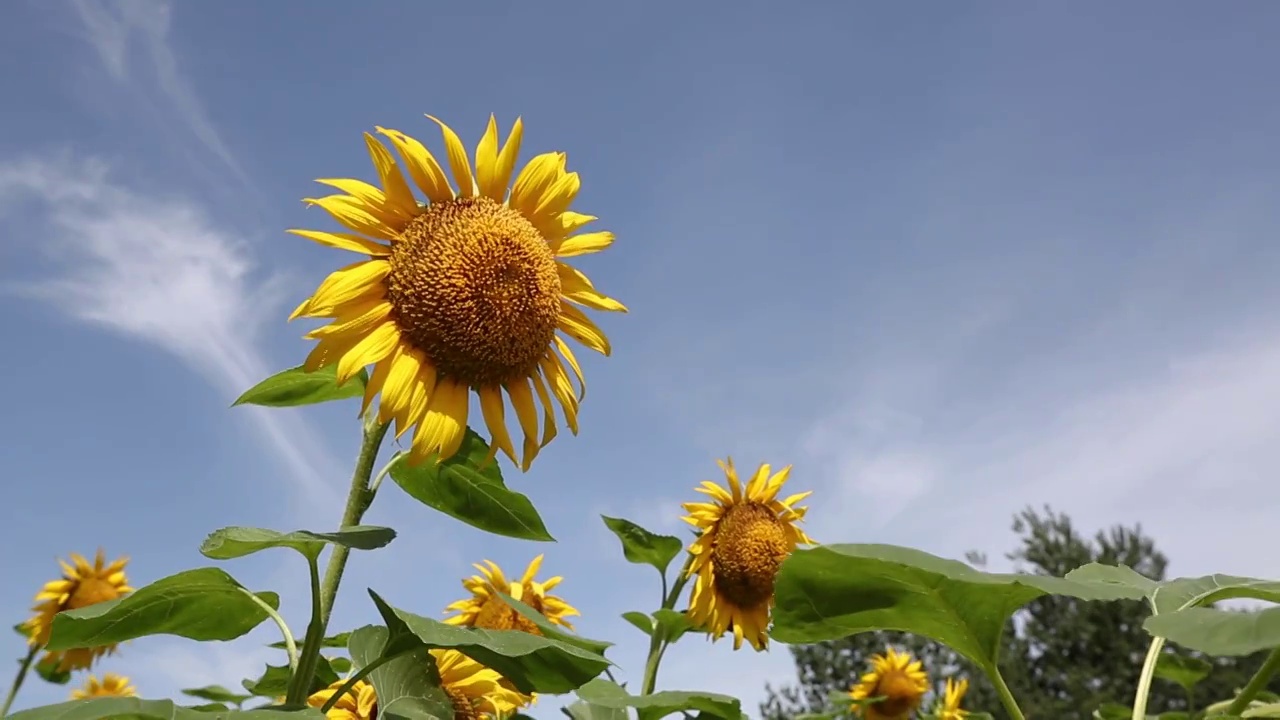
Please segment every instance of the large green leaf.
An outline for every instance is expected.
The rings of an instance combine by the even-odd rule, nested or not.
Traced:
[[[202,544],[200,552],[211,559],[224,560],[242,557],[269,548],[288,547],[313,560],[319,556],[326,544],[337,544],[351,549],[372,550],[387,546],[397,535],[391,528],[375,526],[350,526],[333,533],[318,533],[307,531],[297,531],[285,533],[267,529],[247,527],[226,527],[211,533]]]
[[[1091,563],[1070,572],[1065,577],[1070,580],[1123,588],[1140,593],[1146,598],[1153,611],[1157,615],[1193,607],[1206,605],[1225,599],[1250,598],[1280,603],[1280,582],[1220,574],[1191,578],[1181,578],[1160,582],[1148,579],[1127,567]]]
[[[412,614],[389,605],[370,589],[371,595],[391,635],[383,652],[394,655],[422,644],[429,648],[455,648],[480,663],[497,671],[509,680],[522,692],[556,694],[568,692],[581,686],[604,671],[611,663],[601,654],[562,640],[514,630],[499,631],[458,627]]]
[[[882,629],[904,631],[931,638],[953,648],[986,669],[994,669],[1000,646],[1000,637],[1007,619],[1022,605],[1047,594],[1061,594],[1089,600],[1140,598],[1142,594],[1129,587],[1079,582],[1047,576],[988,573],[914,549],[885,545],[831,545],[796,551],[781,565],[776,582],[776,606],[772,636],[782,643],[809,643],[842,638],[856,633]]]
[[[138,589],[123,598],[58,613],[54,618],[48,649],[54,650],[93,647],[122,642],[149,635],[169,634],[200,641],[235,639],[244,635],[268,618],[266,610],[255,601],[250,593],[227,573],[217,568],[201,568],[175,574]],[[256,597],[273,609],[279,608],[279,598],[274,592],[256,593]]]
[[[742,716],[740,702],[735,698],[719,694],[679,691],[664,691],[642,696],[634,696],[613,682],[603,679],[595,679],[577,690],[578,697],[589,704],[606,708],[623,709],[629,707],[637,709],[638,720],[655,720],[680,711],[698,711],[701,715],[728,720],[740,720]]]
[[[408,654],[399,656],[379,666],[369,676],[378,697],[378,716],[390,720],[454,720],[454,710],[451,700],[442,688],[434,661],[425,646]],[[367,667],[383,655],[390,634],[386,627],[366,626],[352,633],[348,650],[358,666]]]
[[[498,535],[537,541],[554,541],[528,497],[506,488],[497,460],[488,458],[488,442],[468,427],[465,436],[457,453],[442,463],[437,463],[434,454],[415,467],[406,462],[394,462],[390,474],[394,481],[412,497],[432,508],[479,529]]]
[[[629,712],[624,708],[612,708],[591,704],[584,701],[579,701],[562,708],[560,710],[572,720],[629,720]]]
[[[91,699],[74,701],[24,710],[8,716],[8,720],[103,720],[113,718],[172,720],[325,720],[325,716],[315,708],[265,708],[249,710],[231,710],[215,712],[177,705],[170,700],[146,700],[135,698],[102,697]]]
[[[682,541],[673,536],[655,534],[628,520],[601,515],[604,523],[621,540],[624,557],[632,563],[651,565],[664,575],[671,561],[679,554],[683,547]]]
[[[239,705],[252,698],[253,695],[239,694],[219,685],[211,685],[206,687],[184,689],[180,691],[186,695],[215,703],[227,703],[235,705]]]
[[[300,366],[281,371],[262,381],[241,395],[232,405],[250,404],[274,407],[295,407],[363,396],[368,379],[367,371],[361,369],[356,376],[339,386],[337,382],[337,365],[333,364],[309,373]]]
[[[285,696],[292,676],[291,669],[287,666],[275,666],[268,664],[262,676],[255,680],[245,680],[241,683],[247,691],[255,696],[270,698],[274,700]],[[338,675],[323,656],[317,658],[316,670],[311,685],[308,689],[308,695],[326,687],[338,679]]]
[[[320,646],[322,648],[347,648],[351,632],[342,632],[335,635],[323,637]],[[286,644],[282,641],[272,642],[268,647],[276,649],[286,649]]]

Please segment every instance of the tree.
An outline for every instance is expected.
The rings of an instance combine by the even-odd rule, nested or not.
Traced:
[[[1089,602],[1047,595],[1032,602],[1013,617],[1006,629],[1000,665],[1004,677],[1029,719],[1090,720],[1093,710],[1105,702],[1131,706],[1138,674],[1151,640],[1141,625],[1149,613],[1143,601]],[[999,718],[1006,717],[989,682],[972,665],[942,645],[904,633],[877,632],[861,634],[833,642],[790,648],[796,664],[797,684],[776,688],[766,685],[769,696],[759,709],[763,720],[786,720],[801,714],[825,711],[830,693],[846,691],[866,669],[870,655],[892,645],[921,659],[937,691],[948,676],[969,678],[971,686],[965,707],[987,711]],[[1068,516],[1045,507],[1042,513],[1029,508],[1015,515],[1012,527],[1020,542],[1008,556],[1017,572],[1060,576],[1088,562],[1123,564],[1152,579],[1164,580],[1168,561],[1139,526],[1116,526],[1087,538],[1076,529]],[[1213,671],[1195,691],[1200,703],[1228,698],[1246,682],[1266,654],[1249,657],[1212,659]],[[1157,679],[1151,690],[1148,712],[1188,709],[1188,699],[1182,687]],[[985,565],[982,554],[969,553],[970,564]]]

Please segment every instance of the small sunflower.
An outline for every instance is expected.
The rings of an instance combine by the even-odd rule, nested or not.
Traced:
[[[884,655],[876,654],[871,659],[872,671],[862,676],[859,683],[850,690],[849,695],[852,700],[865,701],[875,698],[880,698],[866,704],[856,703],[852,707],[854,714],[862,714],[866,720],[905,720],[911,712],[918,708],[928,688],[928,679],[919,660],[913,659],[909,653],[899,653],[890,647]]]
[[[969,711],[962,709],[961,704],[968,687],[968,679],[961,679],[958,683],[948,677],[943,697],[940,700],[935,711],[936,720],[962,720],[970,715]]]
[[[437,649],[429,651],[436,661],[443,688],[454,706],[454,720],[490,720],[507,717],[519,709],[531,705],[533,698],[517,691],[512,684],[497,672],[484,666],[458,651]]]
[[[136,697],[136,688],[130,684],[129,678],[114,673],[106,672],[100,682],[93,674],[89,675],[83,688],[73,689],[70,697],[75,700],[102,697]]]
[[[324,714],[328,720],[377,720],[377,698],[373,685],[365,680],[359,680]],[[324,689],[320,690],[308,697],[307,704],[320,709],[346,682],[340,679]]]
[[[607,337],[582,310],[627,311],[621,303],[599,292],[587,277],[562,259],[602,251],[614,241],[612,232],[573,233],[598,218],[568,210],[580,188],[579,174],[565,171],[565,153],[545,153],[530,159],[507,190],[521,145],[523,123],[519,118],[500,149],[497,125],[492,115],[474,155],[475,173],[460,138],[438,119],[457,192],[436,159],[420,142],[396,130],[376,128],[399,152],[408,174],[427,199],[420,205],[390,151],[370,134],[364,136],[382,187],[351,179],[320,179],[343,193],[305,201],[323,208],[354,234],[299,230],[289,231],[324,245],[368,256],[330,274],[290,317],[330,318],[333,322],[306,335],[319,341],[303,365],[309,371],[336,364],[339,382],[345,382],[367,365],[375,366],[365,391],[364,410],[380,392],[379,419],[396,422],[396,438],[415,427],[409,461],[415,465],[436,452],[442,461],[459,449],[468,420],[469,392],[474,391],[491,438],[491,455],[501,450],[524,470],[557,433],[552,397],[560,404],[568,429],[577,434],[579,404],[586,393],[582,373],[572,350],[557,331],[606,356],[612,351]],[[520,461],[506,427],[504,392],[524,434]],[[538,440],[538,409],[543,413],[542,436]],[[576,395],[569,371],[579,382]]]
[[[812,492],[802,492],[778,501],[777,496],[792,469],[789,465],[771,476],[771,465],[762,464],[744,490],[731,460],[719,463],[727,478],[730,491],[710,481],[704,481],[697,490],[709,496],[714,502],[684,503],[683,508],[691,514],[683,519],[698,529],[699,535],[689,548],[693,558],[688,573],[696,578],[690,601],[689,618],[693,625],[708,630],[714,641],[732,629],[734,636],[734,649],[740,649],[745,638],[757,651],[767,648],[767,630],[774,599],[774,582],[781,563],[798,545],[815,543],[797,525],[805,515],[808,508],[795,506]]]
[[[119,598],[133,590],[128,584],[125,568],[129,558],[122,557],[107,565],[103,551],[99,548],[92,566],[83,556],[74,553],[70,555],[72,564],[59,560],[63,577],[45,584],[35,598],[36,602],[32,609],[36,614],[24,624],[28,634],[28,644],[32,647],[42,647],[48,643],[54,617],[62,611],[77,609]],[[59,672],[87,669],[101,656],[114,653],[118,645],[113,644],[99,647],[47,652],[40,663],[55,663]]]
[[[459,613],[443,621],[449,624],[490,629],[516,629],[535,634],[541,634],[538,628],[506,603],[500,593],[505,593],[538,611],[551,622],[571,630],[573,626],[565,618],[580,615],[579,611],[557,596],[547,593],[564,579],[558,575],[539,583],[534,579],[543,561],[543,555],[538,555],[531,562],[518,582],[509,582],[499,566],[488,560],[474,566],[481,574],[463,580],[463,586],[471,593],[471,597],[452,603],[445,611]]]

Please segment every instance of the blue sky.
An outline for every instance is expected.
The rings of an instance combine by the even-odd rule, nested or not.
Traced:
[[[389,486],[365,519],[400,531],[388,550],[354,557],[334,618],[336,628],[374,621],[365,586],[407,609],[437,617],[482,557],[518,570],[538,551],[582,615],[581,632],[619,642],[613,657],[634,679],[645,647],[618,613],[655,605],[653,571],[625,563],[597,515],[624,515],[657,531],[680,532],[679,505],[727,453],[741,465],[794,463],[794,490],[813,489],[809,532],[821,541],[899,542],[956,558],[974,548],[998,558],[1011,544],[1009,517],[1024,505],[1050,502],[1088,528],[1141,521],[1173,558],[1173,572],[1280,576],[1271,546],[1280,466],[1280,214],[1280,101],[1273,91],[1280,7],[1271,3],[1190,4],[812,3],[796,14],[762,2],[682,5],[337,3],[24,2],[9,5],[0,36],[11,71],[0,75],[6,113],[0,138],[0,294],[7,401],[0,413],[6,501],[0,508],[6,575],[0,613],[17,621],[67,552],[129,554],[135,585],[206,563],[195,550],[207,532],[228,524],[327,530],[336,523],[359,433],[353,404],[281,412],[226,407],[249,384],[304,357],[303,326],[284,324],[288,311],[345,258],[282,232],[288,227],[333,227],[321,211],[303,209],[316,177],[373,177],[359,133],[383,124],[442,147],[428,112],[474,143],[492,111],[504,128],[523,115],[526,154],[562,148],[584,183],[576,205],[618,236],[612,249],[578,264],[632,312],[601,319],[616,348],[612,358],[582,357],[589,386],[580,436],[557,439],[526,476],[507,470],[508,482],[534,499],[559,543],[537,545],[487,536],[425,509]],[[260,647],[275,638],[266,627],[239,642],[206,647],[169,637],[134,642],[102,668],[130,673],[146,697],[213,682],[232,685],[279,657]],[[667,656],[661,687],[731,692],[753,713],[764,683],[791,679],[786,648],[760,654],[688,639]],[[284,590],[293,627],[305,626],[305,570],[283,552],[227,565],[250,588]],[[67,689],[30,684],[18,706],[61,700]],[[533,714],[557,717],[549,698]]]

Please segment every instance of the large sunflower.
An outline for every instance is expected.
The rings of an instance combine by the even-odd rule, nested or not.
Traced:
[[[377,720],[377,696],[372,684],[364,680],[359,680],[324,714],[328,720]],[[324,689],[320,690],[308,697],[307,701],[308,705],[319,708],[324,706],[335,693],[346,683],[340,679]]]
[[[83,688],[72,689],[71,699],[84,699],[100,697],[136,697],[136,688],[130,684],[129,678],[114,673],[106,672],[100,682],[93,674],[89,675]]]
[[[508,581],[500,567],[489,560],[473,565],[482,573],[463,580],[463,585],[472,596],[452,603],[445,611],[460,613],[444,620],[449,624],[490,629],[517,629],[540,635],[538,628],[506,603],[500,593],[506,593],[544,615],[549,621],[572,630],[573,626],[565,618],[580,615],[578,610],[557,596],[548,593],[564,579],[558,576],[539,582],[534,579],[543,562],[543,555],[538,555],[531,562],[519,581]]]
[[[458,651],[437,649],[430,651],[436,661],[443,688],[454,706],[454,720],[485,720],[507,717],[532,702],[532,697],[518,692],[511,683],[497,672],[484,666]]]
[[[767,629],[774,600],[774,582],[781,563],[798,545],[815,543],[797,525],[806,514],[808,508],[795,505],[812,493],[799,493],[778,501],[777,496],[792,470],[790,465],[771,475],[771,465],[762,464],[744,489],[730,459],[719,464],[728,479],[729,491],[710,481],[704,481],[698,491],[710,496],[712,502],[685,503],[683,507],[691,514],[683,519],[699,529],[699,535],[688,549],[694,557],[687,573],[697,576],[690,600],[689,620],[696,626],[707,630],[717,640],[731,629],[734,635],[734,649],[740,649],[745,638],[758,651],[767,647]]]
[[[54,617],[62,611],[77,609],[102,602],[117,599],[133,590],[128,584],[125,568],[129,558],[122,557],[107,565],[103,549],[98,549],[93,565],[79,554],[71,553],[72,564],[59,560],[63,577],[46,583],[35,597],[36,603],[32,609],[36,614],[24,624],[28,637],[28,644],[33,647],[42,647],[48,643]],[[64,672],[89,668],[98,657],[115,652],[117,645],[112,644],[98,647],[47,652],[40,663],[55,663],[57,671]]]
[[[330,274],[290,317],[332,318],[333,322],[307,335],[319,341],[304,363],[308,371],[336,364],[339,382],[344,382],[368,365],[374,366],[364,397],[365,409],[380,392],[379,418],[397,423],[396,437],[415,427],[409,461],[416,464],[436,452],[442,460],[458,451],[467,424],[470,391],[475,391],[491,438],[491,454],[501,450],[524,470],[557,432],[551,396],[558,401],[569,429],[576,435],[578,407],[586,389],[577,359],[557,331],[606,356],[612,351],[605,335],[578,306],[605,311],[626,311],[624,305],[598,292],[586,276],[561,260],[605,249],[614,241],[612,232],[572,233],[598,218],[567,210],[581,187],[577,173],[565,171],[565,153],[544,153],[529,160],[507,192],[523,136],[520,118],[499,150],[497,124],[492,116],[474,155],[475,173],[460,138],[438,119],[457,192],[436,159],[420,142],[396,130],[376,128],[398,151],[408,173],[428,201],[420,206],[390,151],[370,134],[364,136],[382,187],[351,179],[318,180],[344,192],[306,201],[322,207],[354,234],[290,230],[321,244],[369,256]],[[504,391],[524,434],[520,461],[506,426]],[[538,407],[544,416],[539,440]],[[578,378],[576,395],[569,372]]]
[[[928,679],[920,661],[914,660],[909,653],[899,653],[889,647],[886,653],[873,655],[871,660],[872,671],[862,676],[859,682],[849,691],[849,697],[856,702],[852,707],[854,714],[860,714],[867,720],[904,720],[920,706],[922,699],[928,688]]]

